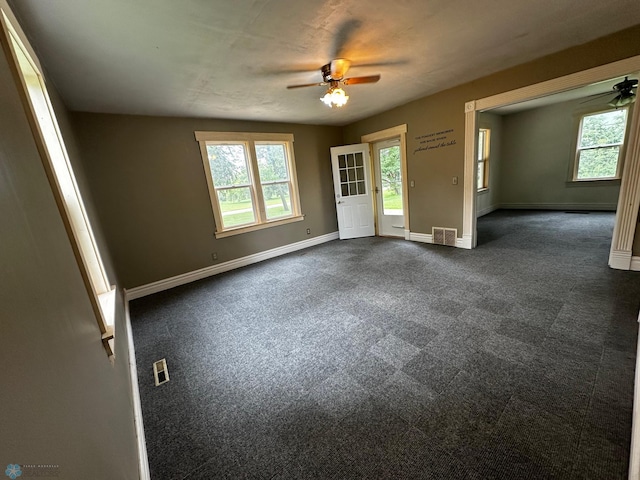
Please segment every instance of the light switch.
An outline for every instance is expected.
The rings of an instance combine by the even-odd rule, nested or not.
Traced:
[[[458,183],[458,177],[456,176],[454,176],[452,180],[452,184],[455,185],[459,184]]]
[[[411,180],[410,183],[410,187],[415,187],[415,181]]]

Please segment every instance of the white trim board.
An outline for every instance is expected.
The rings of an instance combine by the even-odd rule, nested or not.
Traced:
[[[533,203],[501,203],[498,208],[503,209],[519,209],[542,210],[563,210],[606,211],[616,211],[617,207],[617,204],[584,204],[540,203],[539,204]]]
[[[268,250],[197,270],[129,289],[125,289],[125,295],[127,300],[131,300],[153,294],[211,276],[245,266],[314,246],[340,238],[338,232],[333,232],[324,235]]]
[[[501,208],[503,208],[499,205],[493,205],[477,211],[477,216],[478,218],[493,212]]]
[[[124,303],[125,313],[125,326],[128,338],[128,357],[130,376],[135,430],[136,434],[140,480],[151,480],[146,445],[140,395],[138,384],[138,379],[134,344],[129,311],[129,303],[126,298]]]

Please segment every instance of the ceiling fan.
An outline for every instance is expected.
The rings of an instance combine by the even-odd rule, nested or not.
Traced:
[[[616,108],[624,106],[635,102],[638,82],[638,79],[629,79],[626,75],[624,80],[612,86],[612,90],[618,94],[609,102],[609,105]],[[591,99],[586,101],[591,101],[606,95],[611,95],[611,91],[606,93],[598,94]]]
[[[344,58],[336,58],[329,63],[322,66],[320,70],[323,78],[322,82],[308,84],[292,85],[287,86],[288,89],[316,86],[328,86],[330,87],[321,99],[325,104],[331,107],[335,106],[340,107],[347,103],[349,98],[341,87],[341,85],[352,85],[366,83],[375,83],[379,81],[382,76],[376,75],[364,76],[345,78],[346,73],[351,65],[350,61]]]

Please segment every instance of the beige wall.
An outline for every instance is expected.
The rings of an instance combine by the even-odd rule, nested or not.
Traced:
[[[503,116],[503,157],[500,187],[500,203],[503,208],[531,208],[615,210],[617,204],[620,187],[620,181],[570,182],[576,144],[576,139],[581,115],[603,109],[609,108],[604,101],[584,103],[584,98]]]
[[[128,365],[127,338],[123,323],[124,312],[121,296],[118,300],[116,360],[113,366],[107,358],[89,300],[31,133],[4,51],[0,50],[0,215],[3,223],[0,232],[0,314],[1,362],[0,417],[0,464],[58,464],[61,478],[80,479],[138,479],[136,446]],[[65,110],[58,106],[58,113],[64,121]],[[5,1],[0,0],[0,7],[7,9]]]
[[[108,243],[111,248],[118,275],[124,287],[132,288],[230,260],[337,231],[329,147],[343,143],[341,128],[269,123],[77,113],[72,113],[72,120],[81,148],[89,183]],[[305,217],[303,221],[220,239],[214,239],[214,222],[199,147],[194,137],[195,130],[293,133],[296,165],[302,211]],[[214,252],[219,256],[216,261],[211,260]],[[311,228],[311,235],[306,234],[306,228]]]
[[[484,112],[479,114],[478,119],[478,127],[490,129],[489,173],[489,184],[488,189],[477,193],[477,214],[480,216],[499,208],[500,203],[499,196],[499,188],[501,180],[501,172],[503,152],[502,151],[502,141],[503,137],[502,116]]]
[[[462,179],[464,159],[464,106],[466,102],[522,87],[640,54],[640,25],[589,43],[566,50],[420,99],[345,127],[345,142],[358,143],[362,135],[378,131],[401,124],[407,124],[408,179],[417,185],[409,191],[410,231],[430,234],[432,226],[456,227],[461,233],[462,227],[463,181],[452,186],[452,177],[457,176]],[[451,129],[447,140],[456,140],[455,145],[424,151],[415,151],[421,146],[422,136]]]

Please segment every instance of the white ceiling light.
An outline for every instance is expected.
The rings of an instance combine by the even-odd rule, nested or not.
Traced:
[[[340,107],[344,106],[347,102],[349,98],[346,93],[342,88],[338,87],[331,87],[326,93],[320,100],[328,106],[332,108],[335,106]]]

